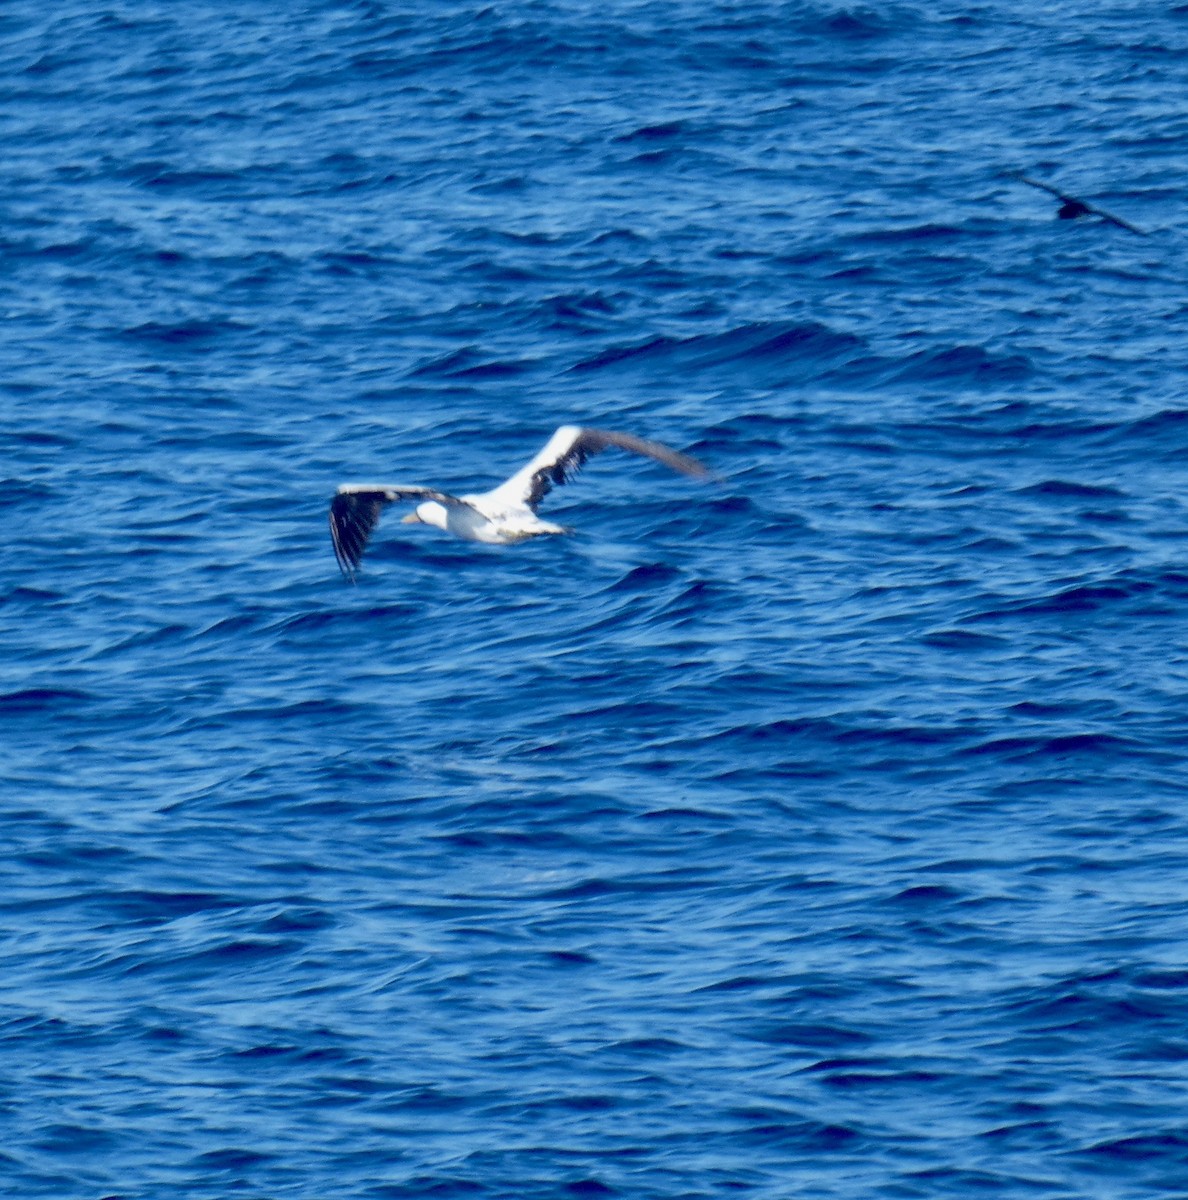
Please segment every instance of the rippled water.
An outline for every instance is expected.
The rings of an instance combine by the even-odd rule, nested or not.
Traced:
[[[0,1192],[16,1197],[718,1197],[1145,1197],[1183,1194],[1188,1176],[1188,957],[1184,619],[1188,615],[1183,196],[1188,6],[1160,4],[521,3],[27,3],[0,11],[2,262],[0,580],[4,975],[0,981]],[[579,533],[505,549],[468,545],[386,515],[354,588],[339,578],[325,525],[328,496],[346,478],[490,487],[570,420],[661,438],[706,460],[724,481],[704,486],[610,451],[543,510]],[[1090,199],[1148,232],[1056,218],[1056,201],[1011,177],[1018,170]]]

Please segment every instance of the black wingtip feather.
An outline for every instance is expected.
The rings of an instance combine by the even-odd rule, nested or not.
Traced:
[[[353,582],[370,534],[378,520],[385,499],[378,494],[359,493],[345,494],[339,493],[333,498],[328,515],[333,547],[338,564],[345,578]]]

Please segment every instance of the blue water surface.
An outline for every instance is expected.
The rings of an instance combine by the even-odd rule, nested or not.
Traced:
[[[1188,1196],[1188,531],[1184,183],[1188,157],[1188,5],[1150,2],[650,0],[7,2],[0,11],[0,446],[0,830],[0,1195],[25,1199],[725,1197],[937,1200],[976,1195],[1070,1200]],[[328,498],[344,479],[487,488],[524,462],[563,421],[623,429],[695,453],[723,477],[705,485],[612,450],[542,510],[578,533],[499,549],[383,519],[355,587],[338,575],[325,522]],[[1056,217],[1057,201],[1012,177],[1019,171],[1089,199],[1146,231]]]

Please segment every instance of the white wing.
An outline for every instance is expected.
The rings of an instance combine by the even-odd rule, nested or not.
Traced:
[[[660,443],[624,433],[566,425],[560,427],[536,456],[506,481],[483,497],[495,507],[525,506],[534,510],[553,487],[570,481],[590,457],[612,446],[652,458],[676,470],[693,476],[708,477],[711,473],[701,462]]]

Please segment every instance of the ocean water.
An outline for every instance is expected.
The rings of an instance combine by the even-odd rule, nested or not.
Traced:
[[[1173,3],[548,0],[431,3],[10,0],[1,9],[0,544],[0,1194],[30,1200],[421,1197],[1114,1198],[1188,1196],[1188,532],[1184,179],[1188,156],[1188,6]],[[577,421],[661,439],[703,458],[722,478],[704,485],[616,451],[598,457],[542,511],[579,532],[508,548],[475,547],[385,516],[354,587],[338,575],[325,521],[333,488],[352,478],[486,488],[528,459],[559,423]],[[1056,219],[1057,202],[1011,173],[1051,182],[1141,227]]]

